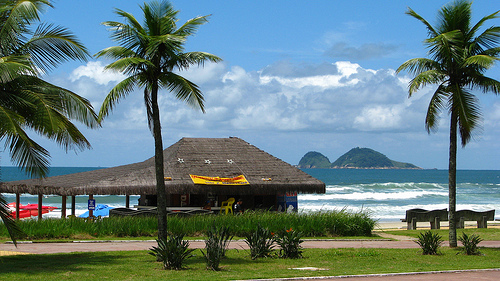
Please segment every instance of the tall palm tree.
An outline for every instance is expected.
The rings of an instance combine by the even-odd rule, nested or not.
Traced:
[[[200,16],[189,20],[181,26],[177,27],[177,15],[179,11],[174,10],[173,6],[167,1],[154,1],[141,6],[144,16],[143,25],[131,14],[119,9],[115,9],[115,13],[124,19],[124,23],[109,21],[102,23],[109,26],[112,32],[111,38],[121,46],[108,47],[95,55],[116,60],[105,67],[109,69],[121,72],[129,76],[116,85],[110,92],[105,99],[99,113],[100,120],[106,116],[120,100],[128,95],[137,87],[145,88],[143,94],[146,107],[149,127],[153,134],[155,146],[155,164],[157,195],[159,239],[167,239],[167,221],[166,214],[167,198],[164,177],[163,148],[158,100],[159,89],[165,89],[174,93],[176,98],[185,101],[190,105],[200,109],[204,112],[204,98],[198,86],[173,71],[184,70],[195,64],[202,65],[207,61],[216,62],[220,61],[220,57],[204,52],[184,52],[184,44],[189,36],[193,35],[199,26],[207,22],[207,16]]]
[[[54,141],[66,149],[83,149],[91,147],[89,142],[71,121],[76,120],[91,128],[98,127],[97,117],[89,101],[70,91],[47,82],[40,78],[41,74],[46,73],[61,63],[68,60],[86,60],[89,56],[87,51],[71,32],[62,27],[49,24],[40,23],[35,29],[31,29],[32,25],[40,21],[40,12],[47,7],[52,7],[49,0],[0,0],[0,140],[4,142],[10,153],[13,162],[33,177],[42,177],[47,175],[50,153],[28,136],[27,129],[39,135]],[[13,225],[9,218],[4,199],[0,197],[0,217],[9,226]]]
[[[500,49],[497,45],[500,39],[500,27],[496,26],[490,27],[479,33],[480,29],[486,21],[497,18],[498,11],[479,20],[475,25],[471,25],[471,3],[463,0],[458,0],[441,8],[438,14],[438,25],[433,26],[410,8],[406,13],[420,21],[426,26],[429,36],[425,41],[431,58],[416,58],[408,60],[398,68],[397,72],[406,70],[416,76],[409,82],[409,97],[421,88],[431,84],[437,84],[437,88],[430,101],[425,121],[426,128],[429,133],[437,129],[440,111],[448,110],[450,117],[449,174],[449,239],[451,247],[457,247],[456,224],[456,167],[457,145],[457,132],[460,136],[463,148],[470,141],[474,130],[480,125],[481,117],[479,103],[472,91],[491,92],[498,94],[500,90],[500,82],[491,78],[484,76],[484,72],[493,66],[499,55]]]

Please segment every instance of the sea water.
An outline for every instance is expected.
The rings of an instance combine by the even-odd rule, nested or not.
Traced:
[[[372,217],[382,221],[398,221],[403,218],[407,209],[417,208],[428,209],[437,209],[448,208],[448,170],[374,170],[352,169],[304,169],[305,172],[324,182],[326,186],[326,194],[298,194],[298,201],[299,211],[338,210],[344,209],[355,212],[362,211],[369,211]],[[496,209],[496,218],[500,218],[500,170],[458,170],[457,175],[457,210],[466,209],[481,211]],[[125,207],[125,196],[107,195],[94,196],[97,204],[104,204],[114,207]],[[26,175],[15,167],[1,167],[1,181],[9,181],[27,179]],[[98,169],[97,167],[51,167],[50,176],[80,172]],[[76,196],[76,212],[78,216],[87,210],[87,196]],[[61,197],[48,195],[43,200],[43,204],[61,208]],[[21,204],[37,203],[37,195],[22,194],[21,199]],[[15,202],[15,194],[3,194],[9,202]],[[136,205],[139,196],[130,196],[130,206]],[[60,216],[60,212],[52,212],[43,216]],[[70,199],[66,208],[70,208]]]
[[[306,210],[340,210],[344,208],[353,211],[369,211],[373,217],[383,221],[398,221],[405,217],[405,211],[414,208],[429,209],[427,210],[448,208],[448,170],[403,170],[325,169],[305,169],[304,171],[326,183],[326,194],[307,194],[298,196],[299,209]],[[494,170],[458,170],[457,175],[457,210],[466,209],[481,211],[495,209],[497,219],[500,215],[500,171]]]

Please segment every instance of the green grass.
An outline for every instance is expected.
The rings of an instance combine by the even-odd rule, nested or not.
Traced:
[[[466,229],[457,229],[457,237],[460,237],[464,231],[469,235],[474,234],[478,235],[485,241],[496,241],[500,240],[500,228],[468,228]],[[425,232],[427,229],[418,229],[416,230],[385,230],[374,232],[374,234],[381,232],[394,235],[406,236],[416,238],[421,232]],[[431,231],[434,233],[437,233],[442,236],[443,240],[448,241],[449,239],[449,229],[436,229]]]
[[[488,248],[481,248],[482,256],[469,256],[457,254],[458,250],[445,247],[441,249],[442,255],[434,256],[422,256],[419,249],[304,249],[304,259],[288,259],[268,258],[251,260],[247,250],[228,250],[227,257],[221,261],[222,271],[216,272],[205,269],[206,264],[199,249],[194,252],[196,256],[188,260],[186,264],[187,268],[179,271],[161,270],[162,265],[144,251],[105,252],[39,255],[5,256],[0,258],[0,280],[94,280],[98,279],[119,280],[221,280],[295,277],[349,275],[406,272],[498,268],[498,262],[500,258],[500,249]],[[302,271],[291,269],[298,267],[315,267],[328,269],[324,271]]]
[[[342,210],[308,213],[249,212],[239,215],[210,215],[186,217],[168,217],[168,230],[174,233],[182,233],[187,237],[201,236],[211,225],[228,226],[235,236],[244,237],[246,233],[251,232],[258,225],[268,228],[274,232],[290,228],[302,232],[304,236],[312,237],[345,236],[370,236],[376,222],[366,213],[352,213]],[[86,239],[120,239],[134,237],[148,237],[153,240],[157,235],[157,217],[122,217],[112,217],[90,222],[80,218],[64,219],[24,220],[19,222],[19,226],[27,235],[26,239],[33,240],[62,240],[67,239],[71,240]],[[9,237],[4,225],[0,224],[0,239]]]

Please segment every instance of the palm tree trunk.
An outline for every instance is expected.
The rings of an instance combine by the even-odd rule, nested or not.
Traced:
[[[449,159],[449,243],[450,247],[457,247],[456,220],[455,213],[456,215],[456,169],[457,147],[457,126],[458,118],[456,113],[452,111],[451,115],[450,134]]]
[[[157,83],[153,83],[152,87],[151,100],[153,127],[153,133],[155,144],[155,169],[157,193],[158,228],[158,240],[167,239],[167,196],[164,177],[164,164],[163,149],[161,129],[160,118],[157,96],[158,96],[158,87]]]

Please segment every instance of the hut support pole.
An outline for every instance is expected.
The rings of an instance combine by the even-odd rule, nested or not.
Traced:
[[[126,195],[126,208],[130,208],[130,195]]]
[[[71,216],[75,217],[76,215],[76,197],[77,196],[73,195],[70,197],[72,198],[71,211]]]
[[[89,218],[92,218],[93,216],[93,210],[89,209],[88,212],[89,210]],[[89,200],[93,200],[93,194],[89,194]]]
[[[16,193],[16,218],[14,219],[19,220],[20,212],[20,193]]]
[[[66,206],[67,196],[63,195],[62,198],[61,214],[61,218],[66,218]]]
[[[42,219],[42,204],[43,194],[38,194],[38,220],[41,221]]]

